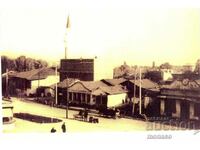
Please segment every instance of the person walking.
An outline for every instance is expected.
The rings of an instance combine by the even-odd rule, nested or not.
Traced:
[[[65,122],[64,122],[61,127],[64,134],[66,131],[66,127]]]
[[[85,109],[84,116],[84,121],[87,121],[88,114],[88,110]]]

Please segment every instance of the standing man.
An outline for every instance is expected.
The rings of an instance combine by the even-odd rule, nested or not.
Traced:
[[[64,134],[66,131],[66,127],[65,122],[64,122],[61,127]]]
[[[87,121],[88,114],[88,110],[86,109],[85,108],[84,115],[84,121]]]

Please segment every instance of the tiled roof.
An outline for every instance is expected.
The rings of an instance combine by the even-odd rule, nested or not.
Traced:
[[[101,81],[77,81],[77,82],[71,85],[71,87],[75,84],[80,83],[86,88],[91,91],[92,94],[95,95],[109,95],[122,93],[126,93],[127,91],[123,89],[123,87],[119,85],[113,86],[109,86]],[[81,88],[78,86],[77,87],[76,91],[82,90],[77,88]]]
[[[145,89],[153,89],[158,88],[158,84],[148,79],[142,79],[141,82],[141,87]],[[132,81],[133,85],[135,82],[135,85],[140,86],[140,80],[130,80],[131,83]]]
[[[95,89],[97,90],[92,91],[92,95],[97,95],[95,96],[102,95],[107,95],[105,92],[100,89]]]
[[[10,76],[8,77],[15,75],[16,73],[16,71],[11,71],[4,73],[1,75],[3,79],[4,78],[7,76]]]
[[[78,79],[70,78],[64,80],[63,81],[58,83],[57,86],[57,87],[62,88],[66,88],[71,85],[77,81],[80,81]],[[54,85],[55,87],[55,84]]]
[[[187,89],[185,90],[192,89],[196,89],[200,88],[200,80],[191,80],[193,81],[189,80],[191,81],[187,80],[189,81],[184,80],[180,81],[181,80],[177,80],[173,82],[169,85],[162,86],[164,87],[162,88],[175,89],[183,89],[181,90]]]
[[[100,81],[81,81],[82,84],[90,90],[91,90],[91,91],[96,89],[100,87],[103,87],[108,86],[106,84]]]
[[[52,75],[56,73],[55,72],[54,70],[50,68],[45,68],[44,66],[44,68],[29,70],[31,71],[19,72],[18,72],[12,75],[12,77],[23,78],[23,79],[32,80],[45,79],[48,75]]]
[[[119,85],[115,85],[117,86],[110,86],[104,87],[100,87],[101,90],[110,95],[116,94],[125,93],[128,91],[124,89],[123,88],[123,87]]]
[[[120,79],[102,79],[101,81],[107,84],[112,86],[121,84],[123,82],[127,80],[123,78],[118,78]]]

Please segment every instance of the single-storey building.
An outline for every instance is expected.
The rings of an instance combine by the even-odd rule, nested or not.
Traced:
[[[58,82],[59,80],[58,76],[56,76],[55,69],[53,68],[48,68],[44,67],[44,68],[30,70],[30,71],[19,72],[15,72],[11,74],[8,75],[8,84],[9,94],[12,95],[18,95],[25,96],[23,95],[29,96],[36,93],[36,89],[40,86],[49,86],[53,84]],[[6,87],[6,82],[2,82],[2,87]],[[7,78],[5,77],[4,77],[5,79]]]
[[[177,80],[172,83],[172,84],[165,87],[161,88],[160,94],[158,97],[160,105],[160,115],[169,117],[178,118],[182,120],[191,120],[189,119],[199,120],[200,118],[200,80],[191,80],[185,79],[183,80]]]
[[[72,78],[68,78],[66,79],[65,79],[62,81],[58,83],[57,84],[57,105],[65,105],[66,107],[67,103],[67,88],[74,83],[80,80]],[[52,86],[55,90],[56,86],[56,84],[52,85]]]
[[[68,87],[68,99],[69,103],[73,104],[82,105],[98,108],[101,107],[107,108],[110,107],[114,107],[117,105],[121,104],[123,99],[125,99],[127,92],[123,87],[119,85],[113,86],[109,86],[101,81],[78,81]]]
[[[158,84],[148,79],[142,79],[141,82],[141,92],[142,110],[142,114],[146,114],[150,116],[153,116],[157,114],[158,114],[159,109],[155,109],[159,107],[159,103],[157,103],[157,96],[159,93],[159,89],[160,91]],[[136,115],[139,114],[139,102],[140,84],[140,80],[136,79],[138,80],[126,80],[125,82],[121,83],[124,87],[125,86],[128,91],[128,95],[126,100],[125,98],[125,103],[129,103],[133,104],[132,109],[132,113]]]

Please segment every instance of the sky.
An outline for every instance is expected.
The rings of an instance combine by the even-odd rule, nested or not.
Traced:
[[[153,61],[158,65],[167,62],[174,65],[190,64],[194,65],[197,60],[200,56],[200,8],[164,7],[138,7],[131,3],[119,3],[109,2],[96,3],[89,0],[85,2],[79,1],[79,3],[68,1],[61,1],[58,5],[41,3],[41,5],[26,4],[15,7],[0,8],[0,49],[2,55],[8,55],[11,57],[16,57],[20,55],[25,55],[31,57],[47,60],[51,62],[57,62],[64,57],[64,49],[66,44],[68,48],[67,54],[68,58],[94,58],[97,56],[96,62],[97,68],[103,70],[107,76],[112,76],[112,69],[124,63],[125,60],[128,65],[146,65],[151,66]],[[68,14],[70,17],[71,26],[66,35],[66,24]],[[67,36],[67,44],[63,43]]]

